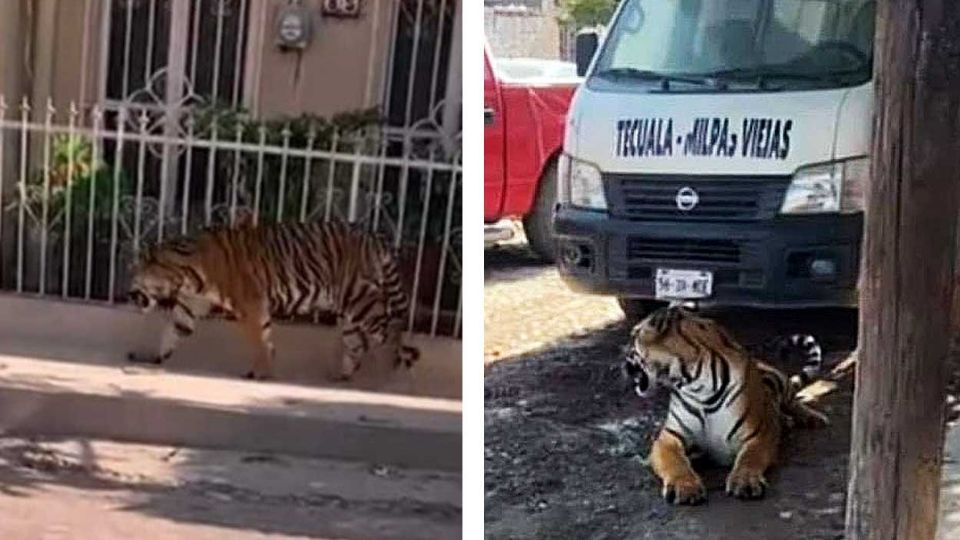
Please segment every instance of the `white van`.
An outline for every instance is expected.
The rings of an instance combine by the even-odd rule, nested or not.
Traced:
[[[576,94],[568,115],[554,221],[560,271],[569,285],[583,291],[617,296],[629,316],[638,317],[666,300],[694,300],[727,305],[786,307],[855,305],[863,209],[872,124],[872,58],[875,2],[860,0],[622,0],[597,51],[595,35],[578,35],[578,68],[586,77]]]

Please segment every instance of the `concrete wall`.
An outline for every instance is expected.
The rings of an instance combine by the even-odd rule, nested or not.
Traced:
[[[25,21],[25,14],[20,0],[8,0],[0,3],[0,39],[0,92],[6,99],[9,106],[16,105],[19,101],[23,88],[24,58],[23,41]],[[4,169],[2,173],[5,178],[13,178],[16,171],[16,161],[9,159],[5,159],[2,165]],[[5,156],[17,155],[18,147],[8,136],[4,141],[4,146],[2,150]],[[0,198],[5,197],[14,190],[16,186],[14,182],[6,182],[0,193]],[[10,109],[7,114],[11,114],[16,109]],[[4,233],[5,238],[10,236]],[[0,243],[7,239],[3,238]]]
[[[0,91],[10,100],[16,100],[19,96],[21,89],[23,66],[23,41],[25,21],[25,14],[22,8],[23,3],[18,0],[8,0],[0,3],[0,19],[3,30],[0,34]]]
[[[0,353],[69,362],[129,367],[126,357],[129,352],[154,352],[158,350],[163,320],[159,314],[143,315],[126,306],[109,306],[0,294]],[[320,326],[277,324],[274,332],[277,351],[274,367],[278,382],[379,391],[421,396],[460,399],[462,383],[462,359],[461,342],[453,339],[414,336],[410,343],[421,349],[421,359],[412,370],[395,370],[385,351],[378,351],[366,360],[351,383],[331,383],[330,378],[339,365],[341,347],[338,329]],[[225,321],[203,321],[197,330],[164,365],[163,369],[175,372],[215,375],[238,379],[248,370],[253,357],[253,350],[233,323]]]
[[[277,13],[287,0],[270,0],[260,19],[264,38],[261,44],[258,57],[250,60],[258,63],[262,76],[252,90],[252,100],[260,114],[268,117],[278,114],[296,114],[307,112],[328,116],[339,112],[373,106],[379,103],[392,31],[393,0],[369,0],[365,2],[363,15],[357,19],[320,18],[316,9],[314,40],[303,53],[281,51],[274,45],[274,32]],[[306,0],[305,5],[317,7],[321,0]]]
[[[561,28],[557,21],[557,12],[553,0],[541,0],[541,9],[531,9],[525,6],[484,6],[484,25],[485,35],[495,55],[502,58],[521,57],[529,57],[549,59],[557,59],[562,57],[561,38]]]
[[[80,102],[93,100],[97,96],[98,80],[100,72],[100,47],[96,38],[101,32],[101,20],[98,14],[101,0],[92,0],[90,13],[85,13],[83,1],[59,0],[53,22],[55,30],[47,36],[53,37],[54,52],[49,59],[43,59],[50,63],[51,78],[49,89],[38,88],[35,92],[50,92],[58,111],[67,111],[71,100]],[[84,16],[89,17],[90,28],[86,67],[83,62],[84,34]],[[85,85],[85,89],[81,92],[81,84]]]
[[[327,116],[344,111],[376,106],[381,98],[396,6],[393,0],[366,0],[360,18],[321,17],[320,0],[304,0],[304,5],[314,10],[314,27],[313,42],[302,52],[282,52],[275,44],[276,16],[288,0],[260,0],[251,4],[245,85],[246,105],[264,115],[312,113]],[[32,42],[30,95],[35,102],[44,103],[49,96],[53,98],[57,107],[65,111],[71,100],[91,102],[97,98],[102,76],[103,43],[102,12],[109,0],[31,0],[35,3],[32,26],[41,38]],[[24,43],[28,36],[13,16],[19,0],[3,0],[0,15],[0,74],[0,83],[14,80],[5,67],[17,59],[9,47]],[[85,4],[90,1],[88,47],[85,63],[83,57],[85,22]]]

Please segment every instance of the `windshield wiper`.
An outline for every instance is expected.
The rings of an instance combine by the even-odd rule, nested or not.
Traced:
[[[703,86],[717,86],[716,81],[709,76],[664,73],[650,70],[645,70],[629,67],[618,67],[601,70],[593,74],[597,77],[607,79],[626,79],[644,81],[659,81],[663,90],[665,91],[669,90],[670,83],[675,82]]]
[[[779,66],[760,66],[748,68],[735,68],[720,70],[702,74],[706,78],[726,79],[756,79],[761,87],[766,81],[779,79],[821,82],[831,82],[843,77],[862,73],[862,69],[835,70],[816,73],[786,70]]]

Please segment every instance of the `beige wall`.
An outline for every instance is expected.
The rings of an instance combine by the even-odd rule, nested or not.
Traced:
[[[543,0],[541,10],[523,10],[514,8],[484,7],[484,26],[485,34],[495,56],[502,58],[521,57],[529,57],[549,59],[556,59],[562,57],[561,44],[561,28],[556,18],[557,13],[551,0]]]
[[[26,13],[20,0],[8,0],[0,3],[0,20],[2,24],[0,35],[0,91],[7,97],[8,101],[19,99],[19,93],[21,89],[24,54],[22,43]]]
[[[52,59],[52,96],[58,109],[67,110],[71,101],[92,101],[96,95],[97,79],[100,72],[97,51],[99,43],[92,37],[100,35],[100,0],[90,0],[90,13],[85,13],[84,0],[59,0],[56,12],[55,25],[55,52]],[[85,15],[93,26],[91,28],[86,61],[87,67],[84,66],[84,25]],[[80,93],[81,81],[87,85],[86,92]]]
[[[23,64],[22,29],[24,25],[24,15],[20,0],[0,1],[0,49],[0,93],[6,98],[8,105],[13,106],[19,101],[22,85]],[[5,159],[3,164],[4,170],[0,172],[5,178],[13,178],[16,170],[16,162],[11,159]],[[1,151],[7,156],[16,155],[17,147],[14,141],[5,138]],[[6,182],[0,189],[0,199],[16,187],[13,182]],[[0,238],[0,245],[9,239],[9,232],[4,232],[5,238]],[[7,111],[8,116],[12,115],[16,109],[11,109]]]
[[[311,113],[325,115],[378,105],[381,98],[395,10],[395,0],[367,0],[358,19],[321,17],[319,0],[303,0],[315,13],[313,40],[303,52],[282,52],[275,45],[276,16],[287,0],[253,0],[251,4],[250,37],[247,60],[246,104],[262,115]],[[32,69],[41,76],[34,79],[30,93],[34,100],[45,101],[49,95],[59,109],[66,111],[71,100],[81,100],[81,80],[86,82],[86,102],[92,102],[98,95],[101,75],[102,37],[100,26],[102,9],[108,0],[32,0],[36,5],[46,8],[36,11],[38,33],[50,42],[35,51]],[[91,26],[86,62],[83,62],[85,1],[90,3],[89,22]],[[13,41],[12,34],[4,34],[7,25],[0,21],[0,45]],[[0,54],[0,68],[10,61],[11,54]],[[0,0],[4,4],[14,0]]]
[[[261,76],[251,95],[259,113],[268,116],[281,113],[294,114],[307,112],[324,115],[376,105],[380,101],[383,78],[386,74],[386,61],[395,6],[393,0],[369,0],[364,6],[364,14],[358,19],[316,18],[313,40],[303,53],[281,51],[273,44],[277,13],[286,0],[270,0],[261,20],[265,31],[258,58],[253,60],[260,62]],[[305,5],[317,7],[319,0],[306,0]]]
[[[50,14],[38,19],[35,25],[37,42],[47,44],[37,50],[49,49],[47,53],[34,56],[32,64],[35,72],[48,75],[41,77],[35,77],[31,85],[32,101],[43,102],[50,97],[58,111],[58,118],[65,123],[71,102],[91,104],[97,100],[101,83],[101,62],[103,37],[101,31],[103,11],[109,0],[32,0],[36,2],[46,2],[53,6]]]

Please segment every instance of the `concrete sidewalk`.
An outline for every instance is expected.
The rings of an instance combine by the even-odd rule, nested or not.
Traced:
[[[40,442],[13,438],[0,439],[0,538],[15,540],[50,539],[161,540],[186,538],[204,540],[324,538],[379,540],[460,538],[461,523],[461,480],[459,474],[391,467],[380,464],[297,458],[286,455],[203,450],[180,447],[122,444],[84,438]]]
[[[960,425],[954,424],[948,427],[945,437],[944,452],[944,461],[942,471],[940,503],[939,534],[940,540],[951,540],[960,538]]]
[[[129,352],[154,353],[158,352],[165,319],[160,313],[143,315],[130,306],[0,294],[0,354],[106,366],[124,366]],[[366,359],[351,383],[331,383],[331,376],[339,373],[342,348],[340,332],[336,328],[319,325],[278,323],[273,326],[276,351],[274,368],[277,381],[331,388],[359,389],[417,396],[460,399],[462,383],[462,343],[457,339],[412,335],[409,342],[420,349],[421,357],[412,371],[393,369],[393,362],[386,350],[375,351]],[[204,375],[218,375],[235,380],[248,370],[255,351],[232,322],[214,319],[200,321],[194,334],[185,340],[164,366],[171,371]]]
[[[461,405],[459,401],[342,389],[335,389],[182,374],[126,366],[89,363],[78,357],[76,362],[51,361],[19,356],[0,355],[0,435],[79,436],[156,444],[168,444],[365,461],[415,467],[459,471],[461,463]]]

